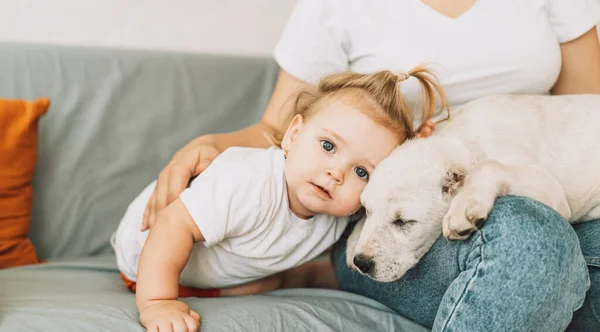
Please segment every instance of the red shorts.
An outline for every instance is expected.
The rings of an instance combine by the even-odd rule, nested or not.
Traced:
[[[178,293],[178,297],[183,297],[181,298],[190,297],[199,297],[203,298],[216,297],[220,296],[220,289],[200,289],[183,286],[179,285]],[[134,293],[136,292],[136,282],[129,280],[126,276],[121,273],[121,276],[127,288]]]

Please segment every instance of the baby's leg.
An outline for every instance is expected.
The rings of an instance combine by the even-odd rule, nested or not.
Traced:
[[[248,295],[272,291],[277,289],[296,288],[322,288],[337,289],[337,284],[330,259],[323,261],[317,261],[309,262],[294,268],[242,285],[229,288],[224,288],[220,290],[220,296],[233,296]]]
[[[261,293],[283,288],[284,277],[284,273],[282,272],[277,274],[267,277],[242,285],[228,288],[224,288],[220,290],[220,296],[236,296],[249,295]]]

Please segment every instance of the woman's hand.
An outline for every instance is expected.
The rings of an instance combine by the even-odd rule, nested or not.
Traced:
[[[186,303],[176,300],[158,300],[149,302],[145,308],[141,309],[139,318],[142,326],[146,328],[148,332],[194,332],[198,331],[200,324],[200,315],[191,309]]]
[[[423,123],[419,129],[418,133],[414,136],[417,138],[422,138],[430,136],[434,129],[435,125],[431,120],[428,120],[424,123]]]
[[[177,198],[188,185],[192,177],[196,176],[206,169],[221,152],[232,146],[238,146],[266,148],[272,145],[273,139],[279,132],[284,132],[288,124],[282,123],[282,119],[287,119],[294,111],[294,97],[300,92],[314,87],[294,77],[281,69],[271,98],[263,117],[259,123],[232,133],[203,136],[197,138],[178,151],[166,167],[160,172],[155,189],[150,198],[144,213],[141,230],[143,231],[151,227],[155,222],[157,213]]]
[[[156,186],[149,200],[144,213],[141,230],[144,231],[154,225],[157,213],[178,198],[188,185],[191,178],[199,174],[206,169],[221,152],[217,147],[215,141],[206,136],[201,136],[188,144],[176,153],[170,162],[159,174]]]

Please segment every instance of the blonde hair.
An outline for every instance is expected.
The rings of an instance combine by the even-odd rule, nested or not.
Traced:
[[[414,118],[413,111],[406,101],[398,84],[410,77],[415,77],[419,82],[424,92],[421,110],[423,123],[432,118],[437,108],[437,95],[443,109],[447,109],[449,119],[449,112],[446,97],[435,74],[422,64],[405,73],[394,73],[388,70],[383,70],[368,74],[363,74],[352,72],[345,72],[328,75],[321,80],[315,92],[304,91],[300,93],[296,99],[294,111],[284,123],[289,124],[294,116],[301,115],[307,120],[322,109],[333,99],[348,101],[380,124],[397,133],[400,143],[417,135],[413,124]],[[279,137],[275,137],[275,144],[280,146],[284,134]]]

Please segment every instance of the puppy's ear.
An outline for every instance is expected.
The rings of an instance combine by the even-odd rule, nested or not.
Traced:
[[[454,197],[462,187],[464,184],[466,175],[466,171],[464,168],[456,166],[452,166],[447,169],[446,173],[442,179],[441,186],[442,192],[444,196]]]

